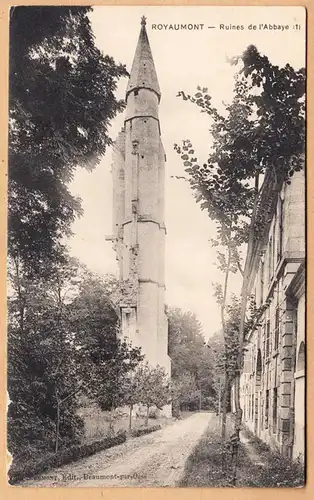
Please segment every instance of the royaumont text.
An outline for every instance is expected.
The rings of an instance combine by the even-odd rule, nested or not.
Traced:
[[[166,24],[160,23],[158,24],[152,24],[151,26],[152,30],[163,31],[175,30],[198,31],[206,30],[208,28],[217,28],[222,31],[241,31],[246,29],[256,31],[254,30],[285,31],[290,30],[290,26],[286,24],[270,24],[264,23],[244,25],[242,24],[225,24],[221,23],[215,26],[207,26],[203,23],[193,24],[194,23],[184,24],[176,23],[170,24]],[[295,27],[300,25],[296,25],[292,27],[295,29],[300,29]]]

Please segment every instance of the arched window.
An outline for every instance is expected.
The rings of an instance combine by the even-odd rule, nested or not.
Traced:
[[[305,369],[305,343],[302,341],[300,344],[297,359],[297,363],[296,367],[297,371],[300,371]]]

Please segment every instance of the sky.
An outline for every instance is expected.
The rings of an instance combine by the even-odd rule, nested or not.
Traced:
[[[203,326],[204,334],[207,339],[221,328],[219,309],[213,296],[212,282],[222,282],[222,276],[216,265],[216,250],[209,245],[209,238],[215,238],[215,225],[199,207],[187,183],[172,177],[184,174],[182,161],[174,150],[174,143],[180,144],[183,139],[190,139],[200,161],[206,161],[210,149],[209,120],[206,114],[201,114],[194,105],[176,97],[179,89],[191,94],[196,93],[197,86],[206,87],[214,105],[220,110],[232,100],[234,77],[237,67],[230,65],[229,59],[242,54],[248,45],[253,44],[275,64],[282,66],[289,62],[295,69],[305,66],[305,10],[301,7],[200,7],[96,6],[90,16],[97,46],[104,52],[125,65],[130,72],[140,29],[141,15],[147,16],[147,31],[153,55],[162,95],[159,111],[162,139],[167,157],[165,186],[167,239],[166,244],[166,303],[195,313]],[[71,192],[81,198],[84,215],[73,224],[73,236],[68,243],[71,253],[98,274],[117,273],[117,264],[111,242],[104,238],[112,233],[112,182],[111,173],[112,153],[109,148],[92,174],[80,168],[71,186]],[[204,29],[192,30],[170,30],[169,24],[202,24]],[[121,113],[112,123],[110,134],[114,140],[123,123],[124,117]],[[230,291],[239,294],[241,282],[236,274],[231,281]],[[118,84],[117,97],[124,98],[128,79],[124,79]],[[297,24],[301,25],[299,29],[293,28]]]

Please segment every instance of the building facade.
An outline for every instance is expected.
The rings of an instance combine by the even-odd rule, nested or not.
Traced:
[[[147,361],[152,366],[161,365],[170,376],[170,359],[168,355],[168,327],[165,312],[165,243],[166,231],[164,217],[165,193],[165,153],[162,145],[158,110],[161,94],[151,50],[146,30],[146,20],[142,18],[139,38],[126,92],[126,109],[124,125],[115,143],[112,169],[113,179],[113,239],[119,266],[120,282],[119,307],[121,315],[121,335],[129,339],[135,345],[141,347]]]
[[[260,204],[266,214],[266,229],[263,237],[253,248],[250,278],[250,302],[257,312],[254,326],[246,336],[243,370],[240,383],[241,405],[243,412],[243,421],[251,431],[275,450],[290,458],[304,457],[305,432],[305,186],[304,171],[294,173],[290,184],[285,183],[272,196],[267,188]]]

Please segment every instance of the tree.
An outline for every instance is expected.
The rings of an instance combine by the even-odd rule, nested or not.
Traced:
[[[235,58],[232,62],[236,64],[242,63],[242,69],[237,74],[235,82],[235,95],[232,103],[226,107],[224,114],[220,114],[212,105],[206,88],[199,87],[194,96],[187,95],[181,90],[178,96],[197,105],[201,111],[207,113],[212,121],[210,132],[213,139],[213,147],[206,162],[201,167],[190,141],[183,141],[182,146],[175,145],[175,149],[181,157],[187,174],[186,178],[203,210],[207,210],[209,215],[217,224],[218,243],[227,250],[227,259],[220,257],[225,275],[224,286],[215,290],[220,304],[223,324],[229,272],[234,270],[235,263],[243,276],[239,322],[237,368],[234,380],[236,413],[235,434],[238,440],[242,416],[239,394],[239,383],[243,357],[243,346],[249,290],[249,277],[252,270],[252,255],[262,237],[267,220],[268,211],[278,195],[278,191],[284,182],[289,183],[294,172],[303,169],[304,160],[305,128],[305,69],[295,70],[288,64],[281,68],[272,64],[266,56],[261,55],[254,46],[249,46],[241,57]],[[243,244],[248,245],[244,270],[240,269],[239,250]]]
[[[139,367],[138,371],[138,375],[140,382],[140,401],[146,408],[146,415],[145,424],[148,425],[149,411],[151,407],[155,406],[160,409],[171,401],[170,383],[164,369],[160,366],[152,367],[146,362]]]
[[[119,316],[111,297],[114,293],[118,285],[117,279],[110,275],[103,278],[86,271],[84,279],[80,284],[80,292],[70,305],[68,313],[72,332],[76,347],[79,351],[82,362],[81,367],[81,377],[84,382],[82,389],[94,398],[102,410],[111,410],[110,428],[113,428],[113,413],[116,408],[125,404],[126,382],[131,373],[135,370],[139,362],[143,360],[140,348],[134,347],[125,339],[119,338]]]
[[[172,379],[178,382],[179,386],[182,378],[188,375],[194,380],[195,386],[190,394],[186,394],[186,398],[185,402],[189,401],[192,407],[194,402],[200,398],[204,401],[212,396],[213,392],[212,386],[213,366],[209,358],[209,353],[206,347],[205,339],[203,334],[202,327],[195,314],[184,311],[178,308],[171,308],[167,307],[168,324],[169,352],[172,362]]]
[[[128,374],[128,375],[124,380],[124,404],[128,405],[129,411],[129,433],[132,429],[132,418],[133,410],[134,406],[140,402],[141,390],[142,382],[139,369]]]
[[[143,360],[143,355],[141,355],[140,348],[134,347],[125,340],[121,341],[116,338],[116,346],[109,360],[106,353],[103,361],[98,362],[96,375],[93,386],[90,386],[90,393],[95,399],[102,411],[111,411],[110,426],[110,431],[113,431],[114,417],[114,410],[129,403],[128,394],[127,392],[130,387],[128,377],[132,376],[133,371],[137,368],[138,364]]]
[[[73,344],[66,311],[68,305],[66,292],[69,291],[70,276],[74,277],[74,271],[78,271],[75,262],[71,260],[67,268],[61,271],[50,280],[27,278],[21,273],[18,265],[8,269],[12,288],[8,303],[9,312],[8,331],[8,388],[11,402],[8,411],[8,440],[9,448],[15,456],[21,453],[29,446],[48,449],[54,446],[57,452],[60,439],[63,445],[79,440],[83,431],[83,422],[76,414],[76,398],[67,399],[70,394],[75,394],[80,381],[78,353]],[[60,417],[60,402],[66,399],[67,403]],[[71,290],[74,294],[76,285],[72,283]],[[60,429],[60,419],[62,424]]]
[[[78,403],[77,398],[81,392],[92,394],[96,398],[100,398],[104,386],[112,385],[116,382],[118,367],[124,366],[124,374],[135,368],[137,361],[143,359],[137,348],[132,348],[124,341],[117,338],[118,324],[118,316],[110,300],[110,294],[115,286],[112,277],[101,278],[90,273],[73,259],[69,259],[68,265],[61,268],[51,278],[28,278],[13,267],[10,271],[12,289],[9,302],[8,349],[8,388],[11,401],[8,412],[8,443],[14,457],[29,447],[33,449],[53,449],[57,452],[60,447],[79,440],[83,433],[83,422],[76,414]]]
[[[197,388],[195,378],[188,372],[181,374],[179,378],[173,378],[171,382],[172,409],[173,415],[179,417],[181,413],[181,407],[187,405],[191,402],[194,402],[195,396],[197,392]]]
[[[62,262],[64,247],[61,239],[70,233],[70,228],[74,218],[82,213],[80,200],[73,197],[68,188],[77,168],[82,167],[92,170],[111,143],[109,132],[110,121],[124,108],[124,103],[114,97],[119,79],[127,75],[125,66],[115,63],[111,57],[103,55],[96,46],[88,15],[90,7],[28,7],[13,7],[10,12],[9,170],[8,199],[9,220],[8,233],[8,251],[10,256],[21,261],[25,272],[40,274],[44,272],[53,273],[54,263]]]

